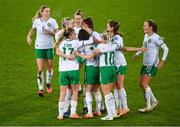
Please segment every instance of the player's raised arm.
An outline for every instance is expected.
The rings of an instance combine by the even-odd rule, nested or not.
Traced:
[[[85,19],[84,19],[82,23],[82,29],[83,29],[89,33],[93,38],[94,42],[97,44],[101,43],[103,41],[100,35],[100,34],[95,31],[94,32],[93,26],[93,22],[91,18],[90,17]]]

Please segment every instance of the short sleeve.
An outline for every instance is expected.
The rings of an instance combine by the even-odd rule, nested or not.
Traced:
[[[55,34],[55,38],[56,42],[57,42],[62,34],[63,31],[61,30],[59,31]]]
[[[158,46],[162,46],[160,45],[164,44],[164,41],[163,40],[160,36],[156,38],[155,42]]]
[[[118,49],[123,47],[123,41],[122,37],[118,36],[114,36],[116,37],[112,38],[111,42],[112,40],[112,44],[117,44],[118,47],[116,48]]]
[[[95,31],[92,33],[92,37],[98,40],[98,41],[102,41],[102,36],[101,38],[100,34]]]
[[[81,54],[84,50],[84,47],[80,47],[79,49],[78,47],[78,50]]]
[[[32,28],[36,28],[37,26],[37,20],[34,20],[32,26]]]
[[[100,50],[101,51],[105,49],[103,48],[102,44],[99,44],[99,46],[98,44],[96,48]]]

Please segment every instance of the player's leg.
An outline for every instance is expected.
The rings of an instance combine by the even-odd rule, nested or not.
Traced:
[[[86,102],[88,110],[87,114],[83,117],[85,118],[93,118],[92,107],[92,100],[93,102],[92,97],[92,85],[88,84],[85,86],[86,93],[85,91],[86,95]]]
[[[146,107],[138,110],[141,112],[144,112],[151,111],[151,102],[150,98],[151,100],[150,96],[151,98],[150,94],[151,96],[151,91],[149,86],[148,85],[151,79],[151,77],[146,74],[144,74],[140,76],[140,85],[143,90],[144,94],[144,96],[146,103]]]
[[[46,60],[42,59],[37,59],[36,62],[37,60],[37,64],[38,70],[37,75],[38,89],[39,87],[38,95],[42,97],[45,95],[43,94],[44,88],[44,71],[43,73],[44,67],[44,61]]]
[[[100,119],[103,120],[113,120],[113,117],[117,116],[116,115],[115,106],[115,102],[113,94],[111,92],[113,84],[113,81],[114,83],[116,78],[115,75],[116,77],[115,68],[113,67],[102,67],[104,68],[100,68],[100,76],[101,88],[103,93],[105,97],[105,103],[107,111],[107,116],[104,117]]]
[[[72,90],[71,106],[71,111],[70,118],[75,119],[82,118],[76,113],[77,105],[78,97],[79,83],[80,83],[79,70],[77,70],[68,72],[69,73],[68,75],[70,82]]]
[[[157,69],[154,65],[152,66],[142,66],[140,80],[140,85],[144,92],[144,96],[146,101],[146,107],[142,109],[138,110],[142,112],[150,111],[159,104],[159,103],[155,97],[149,85],[150,79],[151,81],[152,76],[155,76],[157,71]],[[151,104],[152,102],[152,106]]]
[[[115,104],[112,102],[115,102],[113,100],[114,98],[111,92],[110,88],[110,84],[102,84],[101,87],[103,93],[105,98],[105,103],[107,112],[107,116],[106,116],[100,119],[103,120],[113,120],[113,117],[114,115],[112,107],[113,105],[114,104],[114,110],[115,108]]]
[[[66,105],[65,98],[67,89],[69,82],[69,81],[67,77],[68,73],[66,72],[60,72],[59,75],[59,79],[60,91],[60,95],[58,104],[58,108],[59,114],[57,118],[59,119],[63,119],[64,118],[64,114],[66,109]]]
[[[103,103],[101,94],[100,89],[100,85],[99,84],[95,84],[94,86],[93,84],[93,90],[96,103],[96,109],[94,113],[92,114],[99,116],[101,115],[101,111],[102,105],[104,106],[104,103]],[[104,107],[103,108],[104,111]]]
[[[54,53],[53,49],[46,49],[46,53],[47,61],[46,60],[47,65],[46,78],[46,89],[48,93],[51,93],[52,91],[51,85],[51,81],[53,76],[53,59],[54,55],[53,51]]]
[[[44,88],[44,71],[43,73],[44,69],[44,67],[46,56],[45,58],[45,53],[44,49],[35,49],[36,59],[38,70],[37,75],[38,89],[39,87],[38,95],[42,97],[44,96],[43,92]]]
[[[130,111],[129,110],[127,103],[127,100],[126,91],[124,87],[124,81],[125,75],[117,75],[117,82],[116,87],[119,93],[120,101],[122,108],[122,112],[120,112],[119,116],[121,116],[126,114]]]
[[[69,117],[70,115],[69,107],[71,102],[72,93],[72,89],[70,85],[68,85],[68,87],[66,91],[65,102],[66,106],[64,115],[65,117]]]
[[[57,118],[59,119],[63,119],[64,118],[65,106],[66,108],[65,99],[67,87],[67,85],[63,85],[65,86],[60,86],[60,94],[59,98],[58,107],[59,114]]]
[[[77,85],[71,85],[72,89],[72,93],[71,104],[71,111],[70,118],[74,119],[83,118],[79,116],[76,112],[77,106],[78,96],[79,84],[75,84]]]
[[[83,100],[84,104],[83,107],[84,105],[82,112],[82,114],[87,114],[88,110],[86,100],[86,87],[85,89],[86,85],[87,84],[84,84],[83,93]],[[78,91],[78,93],[79,93],[79,92]]]
[[[95,70],[95,75],[93,79],[94,79],[94,83],[92,83],[96,85],[93,85],[93,90],[95,93],[95,95],[96,105],[97,103],[96,107],[97,111],[96,109],[97,112],[98,110],[97,115],[104,112],[105,110],[105,108],[102,98],[100,91],[100,83],[99,78],[100,80],[99,73],[99,67],[96,67]],[[99,110],[99,106],[100,104],[100,112],[99,112],[98,108]],[[100,103],[99,102],[99,100],[101,100]]]
[[[83,109],[81,113],[83,114],[87,114],[88,112],[88,110],[86,100],[86,88],[87,80],[86,82],[87,78],[87,68],[85,65],[84,72],[84,81],[83,94],[83,101],[84,105]],[[78,59],[80,62],[81,63],[81,60],[84,60],[80,57],[78,57]],[[81,68],[82,70],[83,64],[80,64],[80,70]]]
[[[118,77],[116,78],[116,82],[114,86],[114,98],[115,98],[115,104],[116,104],[115,106],[116,106],[116,111],[117,111],[118,116],[122,110],[122,104],[121,104],[121,99],[120,99],[120,89],[118,85]],[[118,76],[118,75],[117,75]]]

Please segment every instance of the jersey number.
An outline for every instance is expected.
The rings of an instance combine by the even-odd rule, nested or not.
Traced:
[[[63,53],[67,55],[73,54],[72,53],[74,50],[74,48],[69,48],[63,47]],[[70,54],[66,54],[66,50],[67,48],[70,52]],[[63,58],[63,60],[66,60],[66,58]]]
[[[105,57],[105,64],[108,65],[113,65],[114,63],[114,52],[106,52],[108,53],[104,53]]]

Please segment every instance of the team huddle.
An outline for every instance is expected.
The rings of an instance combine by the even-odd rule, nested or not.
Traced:
[[[37,12],[33,19],[33,24],[31,29],[28,34],[27,39],[28,44],[31,45],[33,32],[36,32],[35,49],[36,58],[38,69],[37,75],[38,95],[42,97],[44,96],[44,66],[47,65],[46,78],[46,91],[50,94],[52,91],[51,81],[53,76],[53,66],[54,48],[56,56],[59,56],[59,77],[60,93],[58,105],[58,109],[59,113],[57,118],[61,120],[68,116],[73,119],[77,119],[82,118],[76,111],[78,102],[79,93],[83,90],[84,99],[83,118],[90,119],[96,116],[101,116],[105,109],[106,108],[107,115],[101,118],[101,120],[112,120],[127,114],[130,110],[127,103],[126,91],[124,87],[124,80],[127,67],[127,63],[123,53],[123,51],[132,52],[136,52],[131,59],[136,60],[141,53],[144,53],[142,69],[141,70],[139,83],[144,93],[146,105],[145,107],[138,110],[141,112],[148,112],[153,110],[160,102],[155,97],[150,87],[149,83],[152,77],[156,75],[157,70],[162,68],[168,54],[168,48],[161,37],[157,33],[157,24],[152,20],[145,20],[143,27],[145,35],[142,47],[138,48],[134,47],[126,47],[123,43],[123,35],[119,31],[120,24],[116,21],[112,20],[108,21],[104,32],[100,33],[96,32],[93,26],[93,20],[90,18],[84,18],[81,10],[77,10],[74,15],[74,18],[67,17],[63,18],[62,23],[63,30],[59,30],[56,20],[50,17],[50,8],[44,4]],[[84,87],[82,90],[80,83],[80,70],[84,64]],[[159,61],[159,47],[163,48],[163,56]],[[95,100],[95,109],[92,108],[93,96]],[[103,103],[102,96],[104,96],[104,101]],[[54,41],[54,36],[55,38],[55,44]]]

